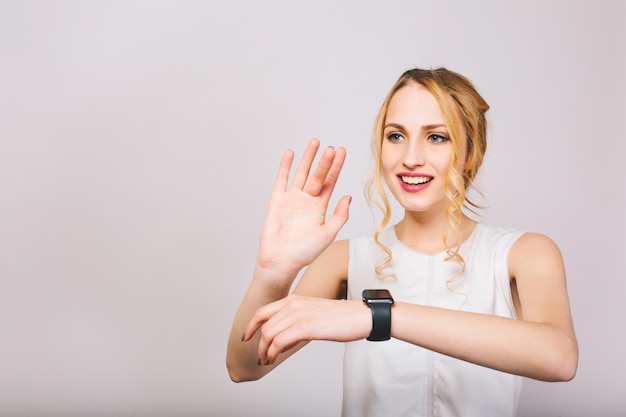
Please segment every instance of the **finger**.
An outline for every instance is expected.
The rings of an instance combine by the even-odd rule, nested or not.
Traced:
[[[259,340],[258,347],[257,356],[259,365],[268,365],[272,362],[269,356],[268,351],[274,340],[276,332],[271,330],[276,329],[276,326],[271,326],[269,322],[265,322],[263,326],[260,331],[261,336]]]
[[[312,139],[308,144],[305,150],[301,160],[296,170],[292,184],[292,188],[302,190],[307,180],[309,172],[316,154],[319,148],[320,144],[319,139]]]
[[[261,333],[261,337],[258,348],[258,358],[260,363],[265,364],[273,364],[276,360],[279,354],[284,352],[298,345],[299,342],[311,340],[306,338],[306,327],[304,317],[298,307],[291,304],[285,307],[262,326]]]
[[[326,228],[330,236],[334,239],[338,233],[341,228],[345,225],[348,220],[349,216],[349,208],[351,201],[351,196],[343,196],[339,201],[332,215],[326,223]]]
[[[346,158],[346,151],[344,147],[339,147],[335,152],[335,156],[332,162],[332,165],[328,171],[323,187],[320,192],[320,195],[327,197],[329,200],[332,193],[333,192]]]
[[[275,336],[269,346],[263,363],[270,364],[274,364],[280,354],[285,352],[297,346],[299,343],[305,341],[301,334],[302,332],[298,330],[293,326],[286,329]]]
[[[287,332],[293,322],[293,317],[287,312],[288,308],[284,308],[271,317],[269,320],[265,321],[261,327],[260,332],[261,336],[259,340],[257,356],[260,364],[269,364],[274,362],[276,357],[285,346],[279,341],[285,338],[284,334]]]
[[[280,191],[286,191],[289,175],[294,157],[293,151],[287,150],[282,157],[277,175],[274,189]]]
[[[244,342],[246,342],[253,338],[256,333],[263,323],[263,321],[259,320],[255,315],[247,324],[241,339]]]
[[[242,341],[247,341],[251,339],[261,326],[271,318],[276,312],[280,310],[286,299],[280,299],[282,300],[275,301],[257,309],[253,316],[250,319],[245,329],[243,334]]]
[[[333,166],[336,155],[334,148],[328,146],[321,155],[319,163],[307,181],[303,189],[303,191],[313,196],[318,196],[328,178],[329,172]]]

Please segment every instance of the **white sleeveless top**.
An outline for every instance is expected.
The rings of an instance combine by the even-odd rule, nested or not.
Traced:
[[[342,417],[354,417],[438,416],[443,417],[496,417],[515,416],[522,378],[453,358],[393,338],[385,342],[356,341],[345,344]],[[511,294],[508,267],[508,254],[513,244],[524,233],[479,223],[460,249],[466,265],[464,275],[455,279],[461,267],[456,261],[444,261],[446,253],[428,255],[416,251],[398,242],[394,227],[385,229],[381,234],[380,240],[393,251],[393,261],[386,271],[395,273],[396,277],[384,281],[376,276],[374,269],[386,256],[371,237],[350,239],[348,283],[348,299],[360,300],[363,288],[387,288],[396,301],[473,312],[491,314],[511,318],[517,318]]]

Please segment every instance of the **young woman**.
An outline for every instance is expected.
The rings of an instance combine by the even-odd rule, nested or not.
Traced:
[[[347,220],[350,196],[341,197],[332,215],[326,220],[327,206],[345,158],[345,149],[325,148],[316,167],[312,166],[320,141],[311,140],[289,186],[288,179],[294,156],[289,150],[282,159],[263,228],[252,280],[235,318],[228,345],[227,366],[233,381],[258,380],[311,340],[345,341],[343,416],[515,416],[522,376],[548,381],[572,380],[577,369],[578,351],[569,305],[563,261],[557,245],[544,235],[499,228],[470,219],[462,209],[469,204],[465,191],[471,186],[485,155],[488,105],[464,76],[443,68],[434,70],[413,69],[404,73],[389,92],[377,118],[374,135],[375,171],[368,191],[379,193],[384,220],[372,237],[335,241],[336,235]],[[389,226],[390,208],[383,183],[405,211],[402,221]],[[308,266],[291,294],[290,289],[300,269]]]

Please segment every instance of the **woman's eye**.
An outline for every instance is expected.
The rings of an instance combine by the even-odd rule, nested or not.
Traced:
[[[433,143],[440,143],[449,140],[449,138],[443,135],[437,134],[432,134],[429,136],[429,140]]]
[[[392,133],[388,135],[387,134],[387,139],[392,142],[399,142],[403,140],[403,138],[401,134],[397,133]]]

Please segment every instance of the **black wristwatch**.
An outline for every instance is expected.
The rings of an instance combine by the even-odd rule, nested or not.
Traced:
[[[372,314],[372,330],[367,340],[372,341],[382,341],[389,340],[391,335],[391,307],[394,301],[389,291],[385,289],[367,289],[362,292],[363,302],[370,307]]]

